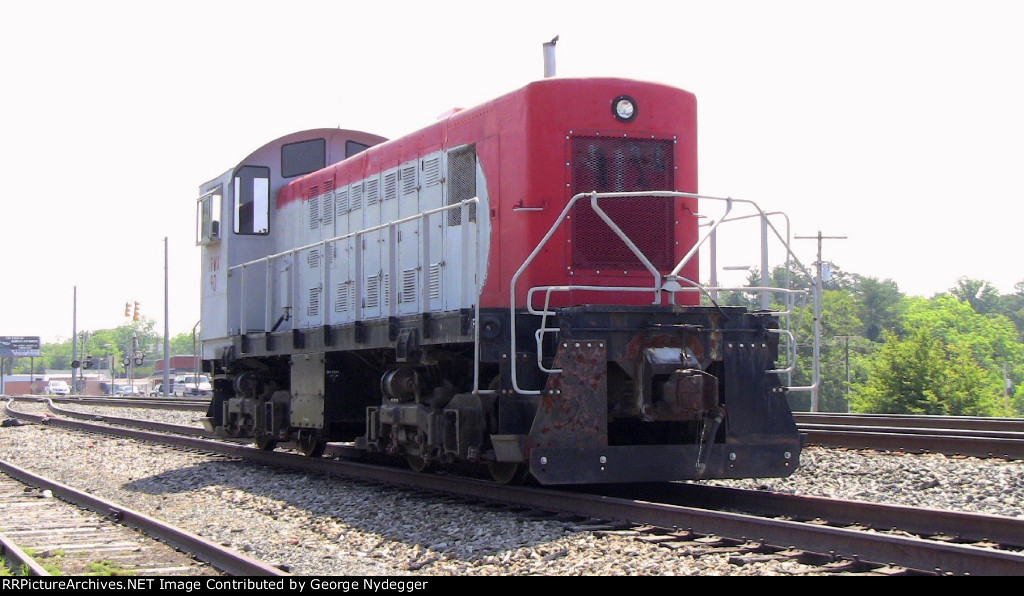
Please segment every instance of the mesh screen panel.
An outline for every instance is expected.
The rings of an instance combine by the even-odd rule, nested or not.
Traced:
[[[670,191],[674,189],[673,140],[600,137],[577,137],[572,140],[572,192],[634,192],[647,190]],[[660,271],[674,267],[674,199],[650,197],[601,199],[598,204]],[[580,200],[574,208],[572,214],[572,267],[586,269],[636,270],[642,268],[640,261],[597,215],[587,200]]]
[[[448,154],[448,173],[447,180],[448,184],[447,205],[451,205],[477,196],[476,183],[476,157],[475,146],[471,145],[451,150]],[[452,226],[462,225],[462,214],[461,210],[452,209],[447,212],[447,225]],[[469,209],[469,221],[476,221],[476,204],[470,204]]]

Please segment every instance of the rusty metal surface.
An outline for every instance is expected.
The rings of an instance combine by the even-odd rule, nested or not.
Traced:
[[[606,445],[608,440],[607,431],[607,401],[606,342],[599,340],[581,340],[561,343],[554,359],[554,368],[561,369],[561,373],[551,375],[541,399],[529,436],[532,447],[550,448],[555,447],[582,447]]]

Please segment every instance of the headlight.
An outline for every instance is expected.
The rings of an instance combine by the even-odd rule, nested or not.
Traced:
[[[623,122],[628,122],[634,119],[638,112],[636,103],[634,99],[626,95],[621,95],[612,102],[612,109],[613,113],[617,119]]]

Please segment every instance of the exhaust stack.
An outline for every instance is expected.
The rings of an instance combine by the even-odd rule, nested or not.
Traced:
[[[549,78],[555,76],[556,72],[555,63],[555,46],[559,38],[560,37],[556,35],[552,40],[543,44],[544,60],[544,77]]]

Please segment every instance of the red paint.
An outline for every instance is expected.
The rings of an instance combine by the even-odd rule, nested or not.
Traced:
[[[430,153],[467,144],[474,144],[487,181],[488,212],[492,220],[488,272],[480,307],[508,307],[510,279],[551,226],[573,193],[566,185],[573,181],[566,163],[572,156],[567,136],[586,136],[673,139],[674,143],[675,189],[650,189],[697,192],[696,103],[694,94],[660,84],[622,79],[556,79],[544,79],[474,108],[462,110],[410,135],[379,144],[358,155],[286,185],[278,195],[277,208],[302,200],[310,187],[332,179],[336,188],[358,181]],[[539,285],[650,285],[654,279],[645,271],[630,273],[580,270],[569,276],[567,266],[571,261],[569,227],[563,226],[517,285],[517,305],[524,305],[528,287]],[[696,200],[680,199],[675,201],[676,237],[674,261],[681,259],[697,237]],[[556,305],[587,303],[650,304],[654,294],[577,292],[572,296],[557,294]],[[637,101],[637,116],[630,122],[619,122],[612,114],[612,100],[626,94]],[[696,258],[683,276],[699,280]],[[515,207],[544,207],[544,211],[515,211]],[[697,294],[685,294],[695,303]]]

